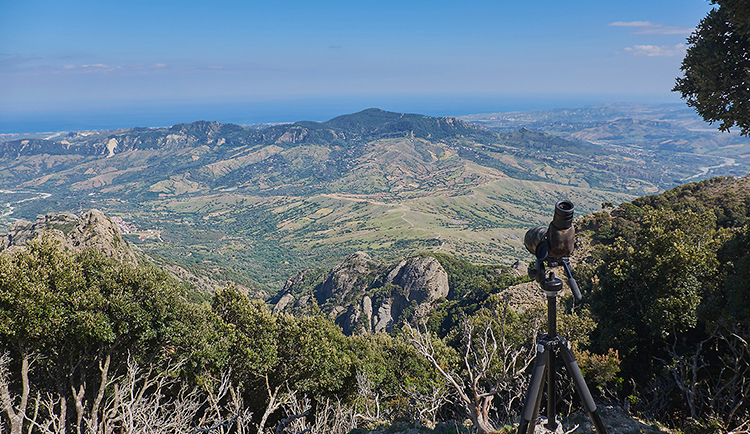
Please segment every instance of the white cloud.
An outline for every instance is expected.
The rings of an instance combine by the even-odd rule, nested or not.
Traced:
[[[628,47],[623,50],[629,53],[638,56],[661,57],[684,56],[687,47],[683,44],[678,44],[672,47],[668,46],[642,45],[636,45],[632,47]]]
[[[638,29],[632,32],[634,34],[650,34],[673,35],[690,35],[694,30],[694,28],[688,28],[673,26],[668,26],[648,21],[633,21],[627,22],[619,21],[608,24],[609,26],[618,27],[628,27],[635,28]]]
[[[96,64],[86,64],[80,65],[81,71],[85,73],[108,72],[119,70],[123,69],[121,66],[105,65],[107,64],[98,63]],[[62,68],[64,69],[69,70],[77,69],[74,65],[67,65]]]
[[[633,21],[629,22],[617,21],[619,22],[614,22],[609,24],[609,26],[630,27],[637,27],[654,26],[655,24],[648,21]]]
[[[640,31],[634,32],[636,34],[649,34],[672,35],[689,35],[694,32],[694,28],[685,28],[673,26],[658,26],[654,27],[647,27]]]

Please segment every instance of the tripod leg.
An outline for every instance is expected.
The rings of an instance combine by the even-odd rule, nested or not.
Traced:
[[[547,378],[547,414],[548,420],[546,426],[547,430],[554,432],[557,430],[556,414],[556,402],[557,398],[556,393],[556,374],[557,368],[556,351],[548,351]]]
[[[584,406],[587,411],[592,422],[598,434],[606,434],[606,430],[597,411],[593,398],[578,366],[574,354],[570,348],[569,343],[565,342],[561,347],[561,354],[568,370],[574,381],[576,388]]]
[[[533,431],[536,424],[536,420],[541,400],[544,375],[548,357],[549,350],[544,346],[540,344],[538,347],[531,379],[527,392],[526,398],[522,412],[522,416],[518,432],[520,434],[526,434]]]
[[[541,403],[542,401],[543,395],[544,381],[540,385],[535,405],[533,412],[534,418],[531,422],[530,431],[529,429],[529,434],[533,434],[535,431],[535,429],[537,418],[540,412]],[[547,366],[547,371],[549,368]],[[541,374],[544,375],[546,374]]]

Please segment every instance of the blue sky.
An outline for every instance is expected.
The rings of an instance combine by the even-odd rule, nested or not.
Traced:
[[[670,90],[678,74],[687,36],[712,7],[705,0],[551,1],[390,1],[205,1],[72,1],[0,0],[0,133],[48,127],[66,129],[163,125],[205,119],[239,123],[320,120],[370,107],[438,115],[578,106],[598,102],[680,102]]]

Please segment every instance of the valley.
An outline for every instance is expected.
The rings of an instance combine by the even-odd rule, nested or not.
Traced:
[[[80,214],[95,207],[137,229],[123,237],[164,265],[187,270],[191,280],[204,289],[233,282],[264,299],[277,293],[290,276],[307,267],[331,267],[353,252],[362,251],[379,261],[391,261],[421,252],[448,253],[478,264],[509,264],[530,259],[521,239],[527,228],[548,222],[555,202],[563,197],[576,203],[577,216],[599,210],[603,202],[619,203],[688,182],[715,176],[741,176],[750,171],[750,142],[738,138],[688,130],[696,125],[671,112],[659,116],[655,108],[636,110],[635,114],[657,120],[622,121],[623,107],[616,111],[600,109],[595,116],[585,111],[557,115],[528,113],[493,120],[480,115],[462,120],[395,113],[372,109],[322,122],[301,122],[258,129],[213,122],[179,124],[172,127],[58,134],[49,138],[15,138],[0,144],[0,200],[3,204],[0,232],[4,232],[17,219],[34,220],[38,214],[62,211]],[[616,127],[619,135],[601,133]]]

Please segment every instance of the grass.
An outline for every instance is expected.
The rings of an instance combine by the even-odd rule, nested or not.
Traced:
[[[289,197],[256,197],[230,193],[178,200],[174,199],[160,204],[193,224],[168,222],[162,215],[154,214],[144,218],[166,227],[170,235],[165,237],[172,246],[181,245],[204,260],[257,276],[264,266],[275,270],[261,279],[272,289],[279,289],[286,278],[300,268],[308,266],[328,266],[337,263],[346,255],[358,250],[365,251],[378,260],[386,261],[426,251],[449,253],[477,263],[502,263],[511,264],[517,260],[528,261],[529,255],[521,242],[527,228],[551,221],[555,201],[562,198],[573,200],[580,215],[600,207],[601,202],[619,202],[633,197],[627,195],[554,184],[506,179],[492,182],[471,190],[468,194],[452,196],[433,196],[385,202],[364,196],[343,196],[321,195],[304,199]],[[256,247],[272,241],[278,246],[269,250]],[[164,251],[151,243],[142,243],[155,251]]]
[[[603,169],[603,164],[638,166],[641,156],[628,163],[624,157],[576,156],[562,151],[555,159],[530,157],[532,151],[498,144],[496,148],[508,151],[481,154],[494,164],[485,168],[479,161],[459,158],[461,146],[472,146],[469,140],[446,143],[398,136],[362,146],[368,149],[351,158],[352,170],[326,184],[314,178],[325,171],[311,175],[304,170],[308,161],[323,162],[342,149],[311,144],[294,148],[269,147],[236,149],[237,155],[223,156],[207,166],[199,162],[210,157],[209,147],[181,149],[164,162],[184,171],[163,174],[148,161],[159,154],[155,151],[140,151],[129,156],[117,155],[103,162],[94,159],[51,175],[39,184],[49,188],[63,175],[72,183],[91,181],[84,173],[89,170],[105,183],[124,181],[118,185],[108,185],[89,199],[83,191],[44,205],[52,210],[96,208],[129,216],[142,230],[153,229],[165,240],[128,238],[148,252],[170,257],[178,261],[190,252],[190,263],[208,263],[258,280],[272,292],[277,291],[288,277],[305,267],[334,265],[352,251],[361,250],[380,260],[390,260],[424,251],[451,253],[476,263],[509,263],[530,258],[521,241],[527,228],[550,222],[555,201],[564,198],[574,201],[578,215],[600,208],[602,202],[620,203],[655,187],[649,180],[633,180],[633,195],[608,192],[595,186],[611,186],[617,176]],[[285,154],[290,168],[280,169],[272,162],[255,170],[251,183],[243,171],[211,183],[210,178],[233,168],[248,167],[271,154]],[[533,172],[555,182],[515,180],[502,173],[509,168],[530,179]],[[97,195],[115,188],[121,189],[107,197]],[[25,209],[27,214],[46,209]]]

